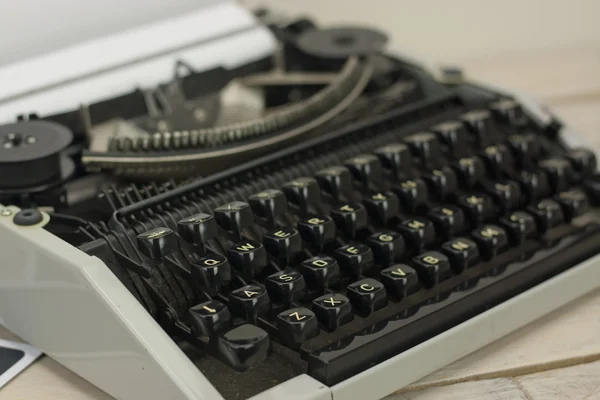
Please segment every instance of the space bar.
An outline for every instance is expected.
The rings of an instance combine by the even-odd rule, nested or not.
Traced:
[[[312,351],[307,354],[308,364],[308,374],[327,385],[334,385],[437,335],[524,291],[580,262],[583,254],[596,254],[600,249],[599,232],[584,238],[571,236],[552,249],[539,251],[527,261],[509,264],[500,275],[482,277],[475,286],[465,291],[455,291],[442,301],[422,306],[416,313],[408,317],[400,315],[382,320],[376,325],[331,344],[317,351]]]

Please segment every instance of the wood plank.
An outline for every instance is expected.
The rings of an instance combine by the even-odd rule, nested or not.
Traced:
[[[499,377],[506,377],[582,363],[600,359],[600,291],[596,291],[576,301],[477,351],[457,361],[409,386],[404,390],[415,390],[432,386],[441,386],[465,381]]]
[[[520,376],[472,381],[440,387],[436,387],[404,393],[399,393],[386,397],[385,400],[431,400],[478,399],[515,400],[521,399],[530,400],[552,400],[579,399],[596,400],[600,399],[600,361]]]

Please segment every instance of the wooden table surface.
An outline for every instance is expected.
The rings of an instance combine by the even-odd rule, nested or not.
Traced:
[[[474,353],[438,371],[389,397],[398,400],[435,400],[458,399],[527,400],[600,399],[600,291],[596,291]],[[469,75],[531,93],[553,108],[558,115],[587,137],[588,141],[600,150],[600,43],[593,43],[577,48],[561,49],[530,53],[512,53],[497,57],[471,61],[464,64]],[[110,400],[110,397],[49,358],[43,357],[0,390],[0,400]],[[15,339],[14,335],[0,327],[0,338]]]

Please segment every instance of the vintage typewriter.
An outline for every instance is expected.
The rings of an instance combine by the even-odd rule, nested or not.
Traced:
[[[0,102],[0,113],[6,124],[0,127],[0,255],[0,322],[53,358],[118,399],[363,399],[383,397],[599,286],[600,183],[594,151],[582,145],[561,121],[525,96],[465,79],[459,69],[431,71],[407,58],[385,52],[386,34],[363,27],[322,27],[307,19],[283,19],[264,10],[253,14],[232,2],[208,2],[202,10],[177,19],[181,41],[127,48],[127,62],[85,75],[86,57],[73,57],[80,68],[67,80],[28,81],[28,87],[15,87],[0,68],[6,95]],[[17,67],[32,70],[52,59]],[[168,23],[150,29],[173,32]]]

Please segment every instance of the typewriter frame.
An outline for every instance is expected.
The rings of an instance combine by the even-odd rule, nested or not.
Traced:
[[[65,366],[116,398],[127,400],[160,398],[166,399],[209,400],[224,399],[219,393],[102,261],[83,252],[43,229],[50,219],[47,213],[39,224],[32,226],[16,226],[11,217],[20,210],[14,206],[0,206],[0,255],[3,261],[0,270],[0,323]],[[490,343],[600,286],[597,271],[600,266],[599,254],[469,320],[415,347],[331,387],[325,385],[306,374],[300,375],[253,397],[253,400],[287,399],[292,400],[370,399],[381,398]],[[519,101],[529,116],[542,126],[549,126],[555,118],[528,96],[478,82],[477,85],[493,92],[509,95]],[[561,138],[570,146],[584,145],[580,138],[566,127],[561,127]]]

